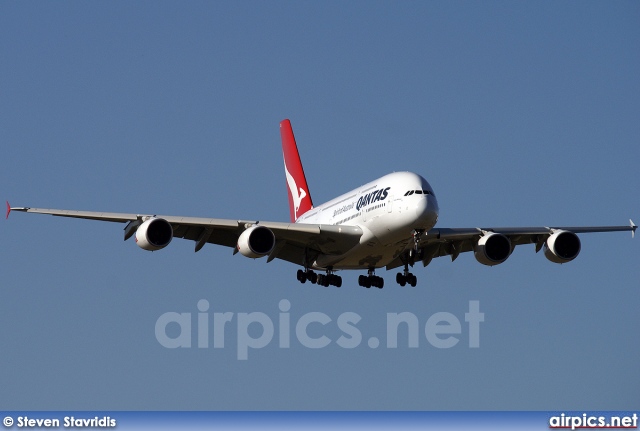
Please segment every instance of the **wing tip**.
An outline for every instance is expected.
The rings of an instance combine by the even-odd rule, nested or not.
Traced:
[[[10,218],[9,217],[9,215],[11,211],[11,207],[8,201],[6,201],[6,219]]]

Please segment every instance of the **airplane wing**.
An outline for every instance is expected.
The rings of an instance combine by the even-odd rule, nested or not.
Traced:
[[[135,234],[137,229],[143,222],[155,218],[164,220],[171,225],[173,237],[194,240],[196,253],[207,243],[222,245],[234,248],[234,254],[238,251],[237,246],[240,235],[251,226],[259,226],[266,227],[274,233],[275,244],[268,256],[268,263],[276,258],[304,266],[306,262],[313,261],[317,255],[342,255],[358,244],[363,232],[358,226],[289,223],[173,216],[49,209],[22,207],[10,207],[7,202],[7,217],[11,211],[16,211],[113,222],[126,223],[124,237],[125,241]],[[550,237],[557,233],[567,232],[571,234],[622,231],[630,231],[634,234],[637,227],[630,219],[630,224],[626,226],[556,227],[458,228],[434,228],[422,234],[416,245],[417,252],[411,264],[421,260],[425,267],[435,257],[450,256],[453,262],[461,253],[475,251],[481,239],[496,234],[507,239],[509,250],[503,255],[505,260],[517,245],[528,244],[536,244],[536,252],[540,251]],[[385,267],[389,270],[404,265],[406,258],[404,252]],[[485,263],[492,265],[503,261],[494,260]],[[557,262],[570,261],[574,257],[568,257]]]
[[[208,218],[118,213],[34,208],[26,207],[11,207],[7,202],[7,219],[11,211],[16,211],[66,217],[122,223],[127,223],[125,230],[125,240],[129,239],[144,221],[154,218],[163,219],[171,225],[174,238],[181,238],[195,241],[195,252],[199,251],[206,243],[216,244],[234,248],[234,255],[237,251],[238,238],[249,226],[261,226],[269,228],[275,236],[275,244],[268,256],[268,262],[276,258],[304,266],[305,257],[308,261],[318,254],[338,255],[343,254],[359,243],[362,231],[359,227],[351,226],[271,222]]]
[[[507,238],[511,246],[511,252],[517,245],[528,244],[536,244],[536,252],[540,251],[549,237],[558,232],[570,232],[574,234],[585,233],[622,231],[631,231],[633,236],[637,227],[630,219],[630,224],[626,226],[591,226],[569,227],[533,227],[471,228],[434,228],[421,235],[417,245],[419,259],[426,267],[434,257],[450,256],[453,262],[461,253],[473,251],[482,237],[491,234],[500,234]],[[386,268],[391,270],[404,264],[400,257],[390,263]]]

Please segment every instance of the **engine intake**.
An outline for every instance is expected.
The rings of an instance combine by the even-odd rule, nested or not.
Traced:
[[[476,260],[482,264],[492,266],[503,263],[510,255],[512,251],[512,247],[509,239],[504,235],[496,233],[488,233],[481,237],[478,242],[474,247],[474,252]]]
[[[545,243],[545,248],[544,253],[546,258],[552,262],[561,264],[571,261],[577,257],[581,249],[581,243],[577,235],[573,232],[560,230],[551,234]]]
[[[243,255],[250,258],[257,258],[262,257],[270,253],[273,249],[275,245],[275,236],[271,230],[263,226],[253,226],[243,231],[239,237],[237,243],[237,250]]]
[[[137,245],[144,250],[153,251],[159,250],[167,246],[171,241],[173,237],[173,229],[170,223],[163,219],[159,218],[151,218],[140,225],[135,233],[135,237]]]

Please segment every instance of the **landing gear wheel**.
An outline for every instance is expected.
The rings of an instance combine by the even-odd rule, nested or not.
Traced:
[[[397,273],[396,277],[396,281],[399,285],[403,287],[408,283],[411,287],[415,287],[417,283],[417,277],[409,271],[409,262],[405,262],[404,269],[403,273]]]
[[[324,287],[325,277],[323,274],[319,274],[317,277],[317,284]]]
[[[341,287],[342,283],[342,278],[339,276],[334,274],[330,274],[326,277],[328,277],[329,281],[330,284],[339,288]]]
[[[308,270],[306,276],[307,274],[307,278],[311,283],[316,284],[317,284],[318,279],[318,275],[314,272],[312,270]]]
[[[330,285],[338,287],[338,288],[342,286],[342,277],[333,273],[332,269],[328,269],[326,274],[317,274],[311,270],[307,271],[305,275],[307,279],[313,283],[326,287],[330,286]]]
[[[360,275],[358,279],[359,285],[363,287],[370,288],[371,286],[371,282],[370,277],[364,275]]]
[[[307,272],[306,274],[303,270],[299,269],[297,272],[297,279],[300,283],[304,284],[307,280]]]
[[[382,277],[376,276],[371,276],[372,281],[371,282],[372,285],[380,289],[382,289],[384,286],[384,280]]]
[[[303,284],[308,280],[309,281],[314,284],[316,284],[318,280],[318,276],[314,271],[310,270],[305,270],[299,269],[297,272],[296,277],[299,282]]]
[[[360,275],[358,279],[359,285],[368,288],[372,287],[376,287],[382,289],[384,285],[384,280],[382,277],[376,276],[373,269],[369,269],[369,275]]]

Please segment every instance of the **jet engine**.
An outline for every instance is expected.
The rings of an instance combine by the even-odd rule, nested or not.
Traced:
[[[242,232],[237,241],[237,250],[243,255],[250,258],[257,258],[262,257],[268,254],[273,250],[275,243],[275,236],[271,230],[263,226],[256,225],[249,228]]]
[[[552,262],[561,264],[571,261],[577,257],[581,249],[581,243],[577,235],[569,231],[559,230],[550,235],[545,244],[545,248],[544,253],[546,258]]]
[[[151,218],[140,225],[136,231],[135,236],[136,242],[139,247],[145,250],[152,251],[159,250],[167,246],[171,241],[173,237],[173,229],[170,223],[161,218]]]
[[[503,263],[510,255],[512,251],[510,240],[504,235],[496,233],[487,233],[480,238],[478,242],[474,247],[474,252],[476,260],[482,264],[492,266]]]

